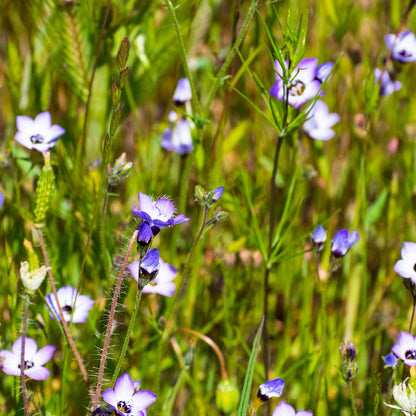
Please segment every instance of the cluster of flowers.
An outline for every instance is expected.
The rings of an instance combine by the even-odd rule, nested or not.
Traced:
[[[322,96],[324,92],[320,91],[323,82],[329,78],[334,65],[330,62],[317,66],[318,60],[315,58],[305,58],[292,70],[289,65],[289,61],[285,61],[286,68],[282,68],[278,60],[275,60],[276,80],[269,92],[269,94],[281,101],[286,102],[295,108],[298,108],[318,95]],[[310,137],[317,140],[329,140],[335,135],[331,128],[340,120],[339,115],[335,113],[329,113],[327,105],[321,100],[318,100],[310,106],[308,110],[309,119],[304,123],[303,128]],[[290,77],[288,82],[284,82],[284,72],[290,71]]]
[[[388,49],[389,49],[391,58],[395,61],[402,64],[416,61],[416,37],[409,29],[397,35],[391,34],[386,35],[384,39]],[[389,71],[385,70],[383,71],[378,68],[375,69],[375,79],[376,83],[380,83],[380,95],[383,96],[389,95],[402,88],[402,83],[396,80],[396,70],[400,69],[396,64],[396,68],[391,68]]]
[[[337,259],[345,256],[349,250],[359,239],[358,232],[354,231],[350,234],[348,230],[342,229],[337,232],[334,237],[331,243],[331,253],[334,258]],[[320,252],[323,248],[324,244],[326,241],[326,232],[322,226],[318,226],[315,230],[312,235],[312,243],[314,247]]]
[[[185,155],[189,153],[193,150],[193,145],[190,125],[186,118],[180,118],[176,111],[171,111],[169,114],[169,121],[170,127],[165,130],[163,135],[161,144],[164,149],[175,152],[181,155]],[[188,78],[183,78],[179,80],[173,96],[173,101],[175,105],[179,107],[184,106],[187,113],[190,113],[190,101],[192,97],[191,88]]]

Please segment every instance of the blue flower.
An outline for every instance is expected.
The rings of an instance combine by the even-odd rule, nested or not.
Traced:
[[[295,410],[292,406],[284,402],[281,402],[275,409],[272,415],[273,416],[311,416],[314,414],[311,412],[302,410],[297,412]]]
[[[33,338],[25,337],[24,374],[28,377],[35,380],[45,380],[50,375],[50,371],[42,366],[51,359],[55,351],[55,347],[48,345],[38,350],[36,341]],[[21,372],[21,361],[22,337],[19,337],[14,343],[12,347],[12,351],[6,350],[0,351],[0,363],[2,363],[3,372],[9,375],[20,376]]]
[[[189,153],[193,150],[193,145],[191,131],[188,122],[185,120],[181,120],[171,128],[166,129],[163,135],[161,144],[164,149],[175,152],[181,155],[185,155]]]
[[[114,389],[108,389],[103,392],[102,395],[103,400],[109,405],[115,409],[118,414],[125,416],[145,416],[147,407],[156,401],[156,396],[153,392],[146,390],[138,391],[139,383],[133,381],[127,372],[119,378],[115,384]]]
[[[222,196],[224,191],[224,187],[223,186],[215,188],[212,192],[211,190],[212,198],[212,203],[214,203],[218,201]]]
[[[0,192],[0,208],[2,207],[5,199],[5,195],[4,194]]]
[[[395,272],[399,274],[402,278],[410,278],[416,285],[416,243],[410,242],[404,242],[401,252],[402,259],[396,262],[394,268]]]
[[[332,138],[335,134],[331,127],[340,121],[340,116],[336,113],[329,113],[327,105],[321,100],[317,100],[315,104],[312,108],[309,113],[311,117],[303,124],[303,128],[310,137],[316,140],[328,140]]]
[[[94,306],[94,301],[89,296],[77,294],[76,289],[70,286],[66,286],[59,289],[57,292],[59,304],[61,306],[66,323],[67,322],[82,323],[86,322],[89,311]],[[50,294],[45,297],[47,305],[53,313],[49,312],[51,318],[61,320],[58,310],[59,310],[57,302],[54,294]]]
[[[38,114],[34,120],[27,116],[17,116],[16,121],[18,131],[15,136],[15,140],[24,146],[29,149],[34,149],[42,153],[47,151],[55,145],[59,137],[65,133],[65,131],[60,125],[51,125],[51,116],[49,112],[45,112]]]
[[[392,81],[388,72],[389,71],[384,71],[382,72],[379,68],[375,68],[375,79],[376,85],[379,81],[380,83],[380,90],[379,92],[380,96],[385,96],[389,95],[398,90],[402,88],[402,83],[398,81]]]
[[[137,244],[141,247],[147,247],[150,243],[153,237],[153,233],[151,228],[148,223],[144,222],[143,222],[139,225],[137,239]]]
[[[331,244],[331,252],[334,257],[344,257],[351,247],[358,241],[359,237],[358,233],[354,231],[350,236],[348,230],[344,229],[337,232],[334,237]]]
[[[183,78],[178,81],[178,83],[174,93],[173,100],[175,105],[182,105],[187,101],[191,100],[192,96],[191,87],[188,78]]]
[[[397,60],[401,62],[412,62],[416,60],[416,39],[414,34],[409,30],[406,31],[402,32],[397,36],[397,38],[395,34],[390,34],[385,36],[385,40],[387,47],[391,51],[393,59]]]
[[[257,393],[257,397],[263,402],[267,401],[268,400],[273,397],[280,397],[283,391],[285,383],[282,379],[278,378],[277,379],[271,380],[259,386],[259,389]]]
[[[397,365],[398,360],[397,359],[395,355],[391,353],[388,353],[384,358],[384,362],[385,366],[391,368],[395,368]]]
[[[171,282],[175,279],[178,271],[175,267],[168,263],[166,263],[161,259],[159,259],[159,263],[160,267],[156,276],[153,280],[147,282],[143,289],[143,293],[154,293],[169,297],[172,296],[176,288],[175,283]],[[135,280],[138,281],[138,272],[139,262],[133,262],[128,266],[130,272]]]
[[[400,332],[397,343],[392,346],[392,352],[399,358],[407,365],[413,367],[411,366],[416,366],[416,337],[413,337],[410,333],[406,332]]]
[[[275,60],[276,80],[268,93],[281,101],[286,100],[286,87],[288,92],[288,104],[297,108],[311,99],[316,95],[321,85],[321,81],[315,79],[317,66],[317,58],[305,58],[292,70],[289,71],[291,76],[287,86],[284,85],[283,78],[283,69],[277,59]],[[289,69],[289,61],[286,61],[286,68]]]
[[[334,64],[332,62],[327,62],[317,67],[315,77],[315,79],[319,80],[322,84],[328,77],[329,80],[332,69],[333,69]]]
[[[321,251],[325,242],[326,242],[326,233],[324,229],[320,224],[314,231],[311,238],[313,246],[317,248],[318,251]]]
[[[150,227],[155,237],[158,234],[162,228],[178,224],[189,221],[182,213],[174,217],[174,204],[169,200],[164,198],[154,201],[147,195],[140,192],[138,196],[140,210],[134,205],[132,212],[147,223]]]
[[[154,248],[147,253],[143,259],[140,264],[140,277],[145,279],[149,281],[156,277],[160,267],[160,258],[158,249]]]

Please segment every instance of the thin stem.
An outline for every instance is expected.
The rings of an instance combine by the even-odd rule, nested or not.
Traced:
[[[179,328],[171,334],[173,336],[175,333],[180,332],[184,332],[195,336],[203,341],[211,347],[214,351],[217,356],[220,363],[221,373],[222,380],[223,379],[228,379],[228,375],[225,366],[225,362],[224,357],[219,347],[218,346],[212,339],[205,335],[200,333],[200,332],[187,328]]]
[[[99,37],[98,42],[94,63],[88,90],[88,95],[86,105],[84,121],[83,128],[83,132],[79,140],[77,148],[78,150],[77,160],[79,160],[79,156],[83,154],[84,150],[86,135],[88,117],[90,104],[92,93],[92,89],[96,71],[98,64],[99,57],[105,29],[107,22],[111,5],[111,0],[108,0],[107,6],[104,18]]]
[[[77,349],[76,345],[64,316],[63,311],[58,298],[56,286],[51,267],[45,244],[41,230],[37,227],[36,230],[39,241],[44,258],[45,264],[47,268],[49,281],[57,304],[60,321],[65,333],[68,342],[74,354],[76,360],[81,371],[84,380],[88,385],[88,375],[80,354]]]
[[[192,74],[188,65],[187,56],[185,47],[178,20],[175,12],[175,8],[172,4],[171,1],[167,0],[166,5],[173,21],[174,26],[179,44],[180,50],[182,57],[185,73],[189,81],[191,89],[192,97],[192,103],[195,109],[196,114],[199,116],[200,114],[200,105],[193,80]]]
[[[103,348],[101,357],[99,371],[98,375],[96,388],[95,395],[92,402],[92,409],[93,411],[98,407],[99,397],[100,396],[103,382],[104,372],[113,325],[117,302],[121,287],[122,282],[132,248],[134,244],[138,234],[138,229],[136,229],[133,234],[129,242],[126,252],[118,277],[113,297],[107,325]]]
[[[27,328],[28,314],[28,310],[30,301],[30,297],[28,293],[25,293],[24,296],[23,310],[22,329],[22,335],[21,348],[20,377],[20,381],[23,400],[24,408],[24,412],[25,416],[30,416],[29,410],[29,406],[26,387],[25,370],[25,344]]]
[[[215,78],[211,88],[209,92],[207,101],[206,103],[204,117],[207,117],[210,107],[210,105],[220,84],[222,81],[224,76],[245,35],[252,18],[256,10],[259,0],[253,0],[250,6],[249,10],[245,19],[238,37],[220,70]]]
[[[352,411],[354,416],[358,416],[357,410],[355,402],[354,394],[353,389],[352,382],[350,379],[348,382],[350,394],[351,403]]]
[[[123,361],[125,357],[131,335],[133,331],[140,305],[141,302],[143,287],[137,287],[135,302],[134,306],[127,331],[122,348],[117,364],[117,365],[112,378],[111,385],[112,386],[114,385],[118,377],[121,367]],[[140,280],[140,265],[139,268],[139,276],[138,280]]]
[[[279,137],[276,146],[273,169],[270,186],[270,201],[269,222],[270,226],[269,230],[268,251],[268,255],[270,255],[272,251],[273,239],[275,224],[275,209],[276,187],[275,180],[278,168],[278,164],[280,152],[284,137],[283,135],[279,135]],[[271,265],[267,264],[264,277],[264,284],[263,282],[264,289],[263,312],[265,323],[263,331],[263,360],[266,380],[268,378],[269,368],[268,330],[267,329],[268,306],[269,280]]]
[[[413,306],[411,318],[409,328],[409,333],[412,333],[412,328],[415,315],[416,305],[416,296],[412,294],[413,302]]]

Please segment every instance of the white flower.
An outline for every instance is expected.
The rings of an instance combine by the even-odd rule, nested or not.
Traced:
[[[49,269],[45,266],[41,266],[41,267],[31,272],[29,270],[29,264],[26,260],[25,262],[21,262],[20,274],[21,276],[22,282],[25,288],[29,291],[36,291],[40,286],[45,278],[46,274]]]
[[[338,114],[334,113],[329,113],[327,105],[322,101],[318,100],[315,104],[310,113],[311,117],[304,123],[303,127],[307,134],[312,138],[318,140],[330,140],[334,135],[334,131],[330,128],[334,125],[339,122],[340,118]]]
[[[393,387],[393,396],[398,404],[398,406],[385,403],[388,406],[392,408],[401,410],[406,416],[412,416],[416,411],[416,395],[414,391],[410,385],[406,385],[407,378],[405,381]]]
[[[51,147],[55,146],[58,139],[65,131],[60,125],[51,125],[51,116],[49,112],[44,112],[39,114],[38,114],[34,120],[27,116],[17,116],[16,123],[18,130],[15,136],[15,140],[29,149],[34,149],[42,153],[48,151]]]
[[[402,259],[396,262],[394,268],[395,272],[404,278],[411,278],[414,283],[416,283],[416,270],[415,272],[416,264],[416,243],[410,242],[404,242],[401,252]]]

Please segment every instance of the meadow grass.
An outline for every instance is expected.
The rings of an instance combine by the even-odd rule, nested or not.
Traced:
[[[278,2],[210,0],[153,2],[149,0],[3,1],[0,7],[0,192],[5,196],[0,212],[0,350],[9,350],[22,333],[36,341],[39,348],[49,345],[57,348],[46,366],[51,373],[44,381],[0,373],[0,415],[87,415],[98,405],[108,407],[100,397],[125,372],[158,397],[147,411],[149,415],[252,415],[258,387],[270,379],[283,378],[285,385],[281,398],[271,398],[256,414],[270,414],[281,401],[317,415],[399,415],[383,403],[396,404],[391,389],[409,376],[409,368],[400,361],[396,369],[386,368],[383,361],[402,331],[412,331],[413,298],[402,283],[410,284],[393,270],[404,242],[415,241],[416,146],[415,62],[398,64],[390,55],[383,36],[416,27],[414,1],[283,0]],[[156,199],[167,197],[190,221],[162,229],[151,241],[163,260],[178,269],[175,293],[170,297],[145,293],[127,270],[128,263],[145,259],[137,252],[136,236],[142,220],[131,212],[140,192]],[[291,71],[303,58],[313,58],[336,65],[321,87],[330,113],[340,114],[333,139],[324,141],[310,139],[302,126],[310,114],[306,103],[297,108],[268,94],[275,79],[274,59],[291,61]],[[50,164],[55,176],[55,188],[46,196],[39,191],[45,163],[41,152],[27,149],[15,141],[17,115],[34,117],[45,110],[65,132],[50,151]],[[95,301],[85,323],[69,322],[64,326],[50,316],[44,297],[53,292],[53,283],[58,288],[70,285]],[[162,148],[161,143],[172,110],[191,125],[193,150],[183,155]],[[20,270],[23,261],[49,266],[49,275],[35,292],[25,291]],[[337,262],[331,252],[331,240],[339,229],[357,230],[360,239]],[[392,94],[381,97],[373,75],[376,67],[393,71],[403,86]],[[172,98],[179,78],[189,78],[192,98],[185,106],[175,107]],[[109,184],[109,173],[122,153],[133,166]],[[326,229],[327,240],[321,252],[312,247],[311,236],[319,224]],[[224,186],[224,194],[216,201],[204,202],[206,195],[197,185],[208,191]],[[357,357],[351,360],[347,346],[353,341]],[[283,81],[289,84],[289,71],[283,71]]]

